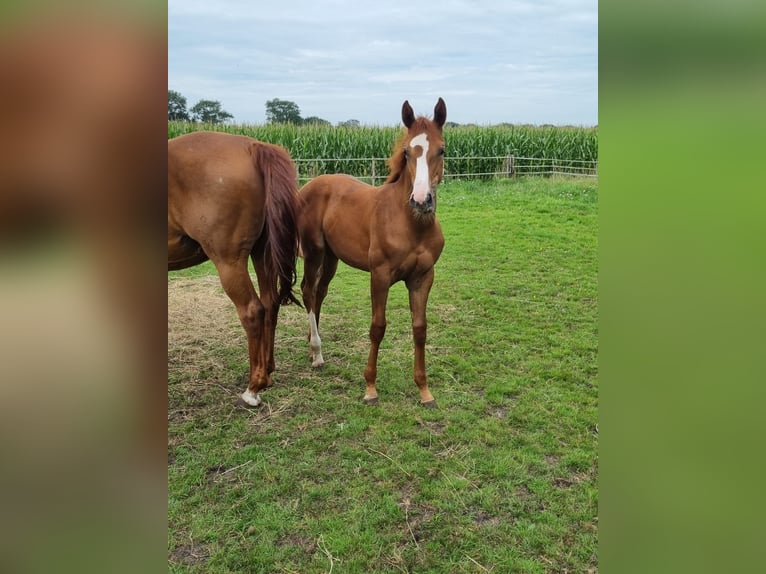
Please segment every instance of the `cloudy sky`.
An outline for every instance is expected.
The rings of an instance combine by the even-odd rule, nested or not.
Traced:
[[[401,103],[408,98],[417,114],[431,115],[438,96],[446,99],[449,121],[480,124],[509,123],[597,125],[598,91],[597,0],[389,0],[378,2],[327,0],[168,0],[168,87],[186,96],[189,109],[200,99],[219,100],[237,123],[264,123],[266,101],[277,97],[299,105],[302,117],[317,116],[335,123],[355,118],[364,124],[399,125]]]

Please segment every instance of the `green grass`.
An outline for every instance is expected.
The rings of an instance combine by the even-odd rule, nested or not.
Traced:
[[[187,344],[169,344],[169,565],[173,572],[525,572],[584,572],[597,569],[597,189],[593,181],[527,178],[486,182],[449,182],[440,187],[438,208],[446,239],[429,302],[429,328],[426,360],[429,383],[440,409],[422,409],[412,375],[412,343],[406,290],[401,283],[392,288],[387,310],[388,328],[380,352],[378,388],[382,404],[371,408],[362,403],[370,317],[368,275],[341,264],[323,309],[321,330],[326,367],[320,371],[310,369],[305,312],[297,307],[283,307],[277,334],[275,386],[263,393],[264,407],[250,411],[232,408],[247,368],[246,343],[232,304],[225,298],[209,263],[187,271],[169,273],[169,293],[188,292],[183,300],[170,300],[169,336],[200,328]],[[174,320],[172,311],[190,299],[204,305],[184,320]],[[218,299],[212,310],[200,292]]]

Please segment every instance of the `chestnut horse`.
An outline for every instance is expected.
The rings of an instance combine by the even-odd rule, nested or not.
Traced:
[[[195,132],[168,140],[168,270],[175,270],[189,267],[210,259],[217,269],[223,288],[236,307],[241,322],[247,335],[250,365],[248,387],[237,404],[256,407],[262,401],[258,392],[272,384],[270,374],[274,371],[273,346],[279,306],[296,300],[292,290],[296,281],[297,233],[297,180],[295,167],[285,149],[244,136],[210,132]],[[261,295],[256,293],[248,271],[248,258],[252,258]]]
[[[425,369],[426,305],[434,277],[434,266],[442,251],[445,242],[436,214],[436,189],[443,177],[445,143],[441,132],[446,120],[446,105],[440,97],[434,109],[433,120],[421,116],[416,118],[408,101],[402,105],[402,120],[407,129],[395,145],[393,155],[388,161],[390,175],[381,187],[375,188],[347,175],[321,175],[303,186],[299,193],[302,204],[298,222],[301,248],[304,256],[304,275],[301,285],[303,301],[309,318],[309,344],[313,368],[324,365],[318,328],[321,308],[329,284],[337,269],[338,260],[371,274],[372,321],[369,333],[371,345],[364,376],[366,381],[365,404],[378,404],[376,385],[378,351],[386,329],[385,309],[390,286],[399,281],[404,281],[408,290],[414,343],[414,379],[419,389],[422,405],[435,408],[436,403],[428,388]]]

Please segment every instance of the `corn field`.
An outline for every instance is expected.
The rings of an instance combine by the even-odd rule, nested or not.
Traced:
[[[446,145],[445,176],[456,178],[491,178],[499,175],[567,173],[593,175],[597,174],[598,146],[598,128],[499,125],[501,126],[447,126],[444,130]],[[388,172],[385,164],[403,128],[368,126],[343,126],[276,124],[252,125],[198,124],[170,121],[168,125],[168,137],[172,138],[192,131],[208,130],[245,135],[284,147],[295,161],[302,181],[324,173],[347,173],[380,185]]]

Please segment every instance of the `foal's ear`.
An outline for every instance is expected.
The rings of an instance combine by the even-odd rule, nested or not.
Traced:
[[[414,113],[412,108],[407,100],[405,100],[402,107],[402,120],[405,126],[408,128],[414,123],[415,119]]]
[[[434,123],[441,129],[444,125],[446,121],[447,114],[446,105],[443,99],[440,97],[434,109]]]

